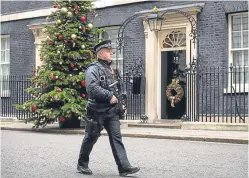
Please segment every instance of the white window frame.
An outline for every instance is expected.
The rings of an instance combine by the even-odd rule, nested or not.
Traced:
[[[108,27],[104,27],[102,28],[106,31],[111,30],[117,30],[117,36],[115,40],[112,40],[112,46],[115,46],[116,50],[116,54],[118,49],[117,48],[118,31],[120,27],[121,26],[110,26]],[[118,67],[120,71],[121,69],[121,74],[123,77],[124,70],[123,72],[124,68],[123,54],[122,52],[122,56],[118,56],[118,58],[115,58],[111,59],[115,62],[118,61],[122,61],[122,69]],[[102,39],[103,38],[102,33],[99,34],[99,39]]]
[[[7,49],[4,50],[6,51],[4,52],[8,51],[9,55],[9,59],[8,62],[2,63],[1,59],[0,62],[0,66],[3,64],[7,65],[5,64],[9,65],[9,69],[10,67],[10,35],[1,35],[1,41],[4,37],[5,38],[9,39],[9,45]],[[0,95],[1,93],[0,97],[9,97],[10,95],[10,86],[7,90],[3,90],[2,88],[4,86],[2,86],[3,84],[4,83],[0,82]],[[3,74],[1,68],[0,69],[0,75],[2,79],[0,79],[1,82],[3,80]],[[1,54],[2,52],[2,47],[1,49]],[[5,53],[5,57],[6,57],[6,53]],[[8,83],[7,85],[9,85]]]
[[[241,15],[247,15],[248,17],[248,12],[241,12],[243,13],[239,13],[229,14],[228,17],[228,62],[230,67],[231,63],[233,66],[233,56],[232,52],[234,51],[245,50],[249,50],[249,47],[245,48],[232,48],[232,17],[234,16]],[[231,82],[237,94],[238,93],[244,93],[249,91],[249,83],[245,84],[245,91],[244,88],[244,84],[234,84],[233,80],[234,80],[230,73],[229,72],[228,79],[228,87],[224,89],[224,93],[234,93],[234,89],[233,91],[230,86]],[[230,71],[230,69],[227,70]]]

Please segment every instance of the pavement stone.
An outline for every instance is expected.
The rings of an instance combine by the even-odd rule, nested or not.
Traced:
[[[93,175],[82,175],[76,170],[77,162],[81,145],[84,135],[68,134],[48,134],[36,132],[25,132],[4,130],[0,132],[2,145],[1,150],[1,177],[4,178],[119,178],[118,171],[110,146],[109,139],[107,136],[101,136],[94,146],[91,154],[89,166],[93,170]],[[138,166],[142,169],[137,173],[126,177],[132,178],[248,178],[248,145],[240,144],[201,142],[181,140],[162,139],[140,138],[123,137],[123,141],[130,163],[134,166]]]

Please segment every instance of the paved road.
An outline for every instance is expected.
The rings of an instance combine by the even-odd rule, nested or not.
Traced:
[[[1,159],[1,178],[30,178],[32,177],[39,178],[113,178],[117,177],[118,173],[109,144],[108,137],[102,136],[96,144],[92,152],[90,167],[94,174],[91,176],[82,175],[76,171],[76,164],[83,135],[62,135],[38,133],[11,131],[1,131],[2,142]],[[248,178],[248,145],[216,143],[198,142],[152,139],[130,138],[123,138],[130,160],[130,162],[141,167],[141,171],[136,174],[132,177],[147,178],[237,178]]]

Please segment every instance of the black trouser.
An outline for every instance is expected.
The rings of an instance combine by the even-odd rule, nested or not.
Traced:
[[[113,155],[118,166],[118,168],[123,168],[129,166],[130,166],[130,164],[127,157],[126,151],[122,142],[122,139],[120,129],[120,123],[118,115],[114,114],[111,115],[103,115],[99,117],[98,122],[100,127],[102,127],[103,126],[106,130],[108,134],[111,147]],[[82,166],[84,166],[82,165],[88,166],[90,153],[92,150],[93,146],[96,142],[98,138],[98,136],[94,136],[90,135],[92,134],[86,133],[83,140],[79,156],[78,164]]]

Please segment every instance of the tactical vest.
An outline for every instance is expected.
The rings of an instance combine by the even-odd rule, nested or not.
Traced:
[[[101,87],[105,89],[113,92],[119,88],[117,88],[118,86],[116,85],[112,87],[110,87],[108,86],[112,84],[118,79],[116,78],[120,77],[117,70],[114,71],[114,79],[110,71],[104,66],[99,62],[95,62],[89,65],[92,66],[96,66],[98,70],[99,78],[99,83]],[[91,99],[89,98],[90,99],[89,102],[91,102],[87,105],[90,106],[96,109],[97,109],[97,111],[105,113],[106,112],[110,111],[109,108],[114,106],[112,104],[112,106],[107,104],[97,103],[96,104],[92,103]]]
[[[98,61],[95,65],[97,66],[99,74],[100,85],[101,87],[110,91],[113,91],[114,88],[109,88],[109,85],[115,82],[116,78],[116,74],[114,72],[114,79],[113,77],[109,70],[100,63]]]

